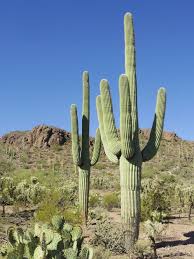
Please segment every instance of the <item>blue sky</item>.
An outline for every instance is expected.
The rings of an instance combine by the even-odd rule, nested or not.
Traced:
[[[107,78],[110,82],[115,114],[118,122],[119,113],[118,82],[119,75],[124,72],[123,16],[126,11],[133,12],[136,37],[139,119],[140,127],[145,128],[151,127],[155,106],[155,99],[158,87],[163,86],[167,87],[167,108],[165,124],[165,130],[174,131],[180,136],[186,139],[194,140],[194,35],[193,31],[194,19],[194,0],[149,0],[143,1],[135,0],[131,1],[121,0],[117,1],[105,0],[59,0],[55,1],[47,0],[8,0],[0,2],[0,131],[0,135],[13,130],[25,130],[42,123],[59,127],[70,130],[70,123],[69,108],[72,103],[76,103],[81,116],[82,89],[81,80],[83,70],[88,70],[90,74],[91,90],[91,136],[98,125],[95,106],[95,98],[99,93],[99,83],[102,78]]]

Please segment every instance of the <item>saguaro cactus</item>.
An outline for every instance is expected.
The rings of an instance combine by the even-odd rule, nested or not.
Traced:
[[[120,105],[120,141],[117,131],[114,118],[111,98],[108,81],[103,79],[100,84],[100,94],[97,98],[97,108],[100,132],[106,155],[113,163],[120,163],[120,174],[121,196],[121,215],[123,224],[127,229],[130,225],[130,242],[134,243],[138,239],[140,214],[140,199],[141,171],[142,163],[149,160],[154,157],[159,147],[162,134],[165,111],[166,97],[165,88],[160,88],[158,92],[156,107],[153,125],[150,133],[150,137],[147,144],[143,150],[140,150],[139,139],[138,114],[137,107],[137,91],[136,74],[135,51],[135,45],[133,24],[132,15],[128,12],[124,18],[125,44],[125,75],[121,75],[119,81]]]
[[[98,128],[96,131],[96,135],[93,154],[92,159],[90,159],[89,144],[89,135],[90,111],[89,88],[89,76],[88,72],[83,72],[83,96],[82,119],[82,132],[81,145],[80,147],[79,138],[78,121],[77,112],[77,108],[75,104],[71,104],[71,119],[72,141],[72,152],[74,164],[78,166],[79,176],[79,204],[83,214],[85,221],[87,220],[88,212],[89,185],[90,177],[90,167],[96,164],[99,158],[101,147],[101,141],[100,132]]]

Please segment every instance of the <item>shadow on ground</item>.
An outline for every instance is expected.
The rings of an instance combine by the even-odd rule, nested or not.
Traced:
[[[156,244],[157,249],[160,248],[165,247],[169,247],[167,246],[173,247],[181,245],[187,245],[194,244],[194,231],[189,231],[191,232],[185,233],[182,235],[189,238],[185,240],[166,241],[163,241]]]

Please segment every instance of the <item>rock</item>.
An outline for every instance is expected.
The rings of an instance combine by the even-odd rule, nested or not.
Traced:
[[[12,145],[23,147],[27,147],[25,146],[32,147],[45,148],[56,145],[62,145],[67,141],[70,139],[70,133],[64,130],[55,127],[43,125],[40,125],[35,127],[30,131],[20,132],[18,131],[7,134],[2,137],[2,141],[7,144]]]
[[[181,140],[181,138],[177,136],[175,132],[165,132],[164,130],[162,138],[163,139],[167,141],[176,141]],[[143,135],[146,139],[148,139],[150,135],[150,129],[140,129],[139,132],[139,134]]]
[[[68,132],[64,130],[51,126],[44,125],[40,125],[35,127],[30,131],[19,131],[11,132],[5,135],[1,138],[1,141],[9,145],[13,145],[16,147],[25,149],[26,148],[31,147],[44,148],[48,148],[57,145],[64,145],[66,142],[71,140],[71,134]],[[182,140],[173,132],[164,132],[163,135],[163,139],[167,141],[175,141]],[[146,139],[148,139],[150,134],[150,129],[139,129],[139,134],[143,136]],[[90,138],[90,147],[93,148],[94,142],[94,138]],[[119,130],[118,133],[119,135]]]

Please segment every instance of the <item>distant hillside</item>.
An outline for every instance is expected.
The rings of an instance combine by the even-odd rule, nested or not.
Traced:
[[[0,141],[0,147],[1,163],[5,163],[7,161],[17,168],[32,169],[50,168],[51,165],[57,164],[65,170],[73,170],[73,168],[71,153],[71,134],[64,130],[55,127],[43,125],[38,125],[30,131],[19,131],[11,132],[3,136]],[[143,165],[143,176],[150,177],[156,174],[171,175],[194,182],[194,142],[183,140],[174,133],[172,132],[164,132],[160,148],[154,159],[148,162]],[[100,161],[94,169],[102,169],[105,171],[109,171],[114,167],[116,171],[118,166],[110,163],[106,158],[103,151],[102,152]],[[149,129],[140,129],[140,142],[142,149],[148,140],[150,131]],[[93,149],[93,138],[91,138],[90,145]]]

